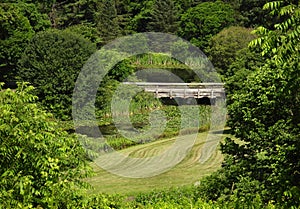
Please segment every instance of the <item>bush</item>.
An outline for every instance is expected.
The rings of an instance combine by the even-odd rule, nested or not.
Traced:
[[[241,27],[232,26],[228,28],[224,29],[220,32],[212,37],[209,42],[209,45],[206,51],[211,61],[218,72],[224,75],[227,71],[230,65],[235,59],[236,56],[240,53],[242,49],[247,48],[249,43],[256,37],[254,34],[251,34],[252,29]]]
[[[184,38],[190,41],[194,44],[201,49],[207,46],[208,40],[214,35],[221,31],[222,29],[234,24],[235,20],[234,18],[235,14],[233,8],[228,4],[221,1],[214,2],[206,2],[200,3],[196,6],[189,9],[182,15],[179,30],[179,35]]]
[[[136,196],[134,203],[137,207],[143,205],[148,207],[146,207],[147,209],[150,205],[156,208],[169,208],[166,206],[170,206],[177,208],[189,208],[197,201],[198,197],[195,195],[197,191],[194,187],[184,187],[180,188],[171,188],[167,190],[158,190],[147,193],[141,193]]]
[[[63,119],[68,119],[71,115],[72,95],[76,79],[85,62],[96,50],[95,45],[81,36],[68,31],[48,30],[49,31],[37,33],[28,45],[24,52],[18,65],[18,71],[20,80],[30,82],[35,87],[35,92],[42,104],[56,116]]]
[[[85,160],[85,151],[76,139],[62,130],[54,120],[51,114],[47,113],[39,108],[35,101],[37,97],[31,94],[33,87],[21,83],[15,91],[9,89],[0,91],[0,200],[0,208],[30,208],[34,207],[51,208],[62,208],[71,203],[79,191],[78,188],[85,185],[81,180],[89,175],[90,170]]]
[[[216,209],[224,208],[225,209],[239,208],[260,209],[264,208],[269,209],[281,208],[280,206],[274,207],[276,206],[270,203],[266,204],[261,200],[260,196],[255,194],[250,194],[256,197],[252,200],[244,200],[233,194],[230,199],[221,199],[221,198],[216,201],[209,200],[204,197],[199,189],[203,189],[202,184],[210,184],[209,179],[206,179],[209,181],[201,182],[201,187],[188,187],[174,188],[167,190],[158,191],[154,191],[147,193],[141,193],[137,195],[134,201],[129,204],[131,208],[147,208],[151,209],[155,208],[159,209],[163,208],[167,209],[172,208],[180,209],[191,208]],[[216,181],[213,182],[216,183]]]

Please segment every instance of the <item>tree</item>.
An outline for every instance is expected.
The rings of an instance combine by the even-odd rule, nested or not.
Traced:
[[[264,65],[264,60],[260,53],[256,51],[252,50],[248,48],[245,48],[238,51],[236,56],[233,62],[232,62],[228,68],[227,72],[225,74],[225,78],[226,100],[226,104],[229,105],[236,100],[233,99],[235,95],[239,93],[237,92],[244,89],[244,87],[245,83],[249,76],[256,71],[256,70]]]
[[[179,32],[178,32],[181,37],[186,39],[190,41],[201,49],[204,49],[207,45],[209,39],[214,35],[221,31],[222,29],[234,24],[235,22],[234,17],[235,13],[232,7],[228,4],[224,3],[220,1],[214,2],[207,2],[201,3],[196,6],[189,9],[183,14],[180,21]]]
[[[130,22],[130,24],[129,28],[134,31],[139,32],[146,32],[148,31],[147,27],[150,20],[151,13],[153,12],[152,9],[154,5],[154,1],[152,0],[148,1],[146,1],[140,4],[143,6],[140,8],[139,7],[139,12],[135,15],[134,16]]]
[[[267,10],[271,10],[270,14],[280,16],[281,21],[273,26],[274,29],[269,29],[262,26],[258,27],[255,31],[260,37],[252,42],[249,47],[253,47],[260,46],[263,56],[267,56],[274,60],[276,64],[282,64],[287,61],[298,53],[299,49],[300,25],[299,26],[300,19],[299,2],[291,0],[292,1],[284,1],[272,2],[265,4],[264,9]]]
[[[14,91],[9,89],[5,90],[0,89],[0,200],[0,208],[68,208],[68,205],[72,205],[77,194],[79,198],[79,190],[84,184],[82,180],[90,174],[91,170],[85,159],[85,151],[76,138],[62,130],[51,114],[47,113],[36,104],[37,97],[32,94],[33,88],[23,83],[18,85],[18,88]]]
[[[243,25],[246,27],[257,27],[261,25],[266,25],[270,26],[273,22],[274,24],[274,18],[273,20],[268,16],[268,12],[266,10],[262,10],[263,5],[267,3],[269,1],[267,0],[243,0],[241,1],[240,1],[238,9],[241,14],[243,18]]]
[[[47,16],[40,14],[34,4],[28,4],[20,2],[21,3],[0,3],[0,69],[0,82],[3,81],[9,82],[15,81],[16,71],[15,72],[17,63],[21,56],[21,55],[29,41],[34,35],[37,32],[42,31],[46,29],[50,26],[50,22]]]
[[[242,52],[240,49],[247,48],[250,41],[257,37],[253,34],[251,34],[252,29],[241,27],[231,26],[231,27],[224,29],[220,32],[212,37],[209,41],[208,46],[205,50],[211,61],[218,72],[224,75],[228,69],[230,65],[234,60],[237,55]]]
[[[250,46],[260,46],[263,55],[268,55],[265,59],[265,65],[255,71],[248,78],[244,83],[244,87],[238,91],[233,96],[233,103],[228,106],[229,120],[228,124],[232,129],[234,135],[242,141],[240,143],[228,138],[222,147],[222,151],[226,156],[223,166],[223,170],[227,175],[227,195],[233,194],[235,197],[245,198],[247,193],[248,198],[253,198],[258,194],[265,202],[274,201],[284,208],[297,207],[300,205],[300,158],[299,154],[300,144],[299,138],[300,128],[300,96],[299,92],[300,78],[300,56],[299,52],[300,40],[300,11],[299,2],[287,1],[268,2],[263,9],[271,10],[271,14],[277,14],[279,17],[284,16],[281,23],[274,25],[275,30],[269,30],[263,27],[259,27],[256,31],[260,37],[252,42]]]
[[[65,29],[66,31],[70,31],[71,33],[75,33],[81,35],[85,38],[89,40],[93,43],[97,45],[96,46],[100,47],[102,44],[102,40],[99,36],[96,29],[92,24],[86,24],[88,23],[84,24],[73,25]]]
[[[192,7],[193,6],[197,5],[196,4],[194,0],[175,0],[177,4],[181,11],[185,11]]]
[[[93,17],[97,3],[97,0],[71,0],[67,1],[61,0],[48,0],[44,1],[40,0],[33,0],[34,4],[38,5],[39,9],[42,13],[47,14],[51,22],[52,28],[63,29],[73,25],[84,24],[90,24],[94,23],[93,21]]]
[[[57,117],[64,119],[68,119],[71,115],[72,95],[76,80],[79,73],[85,62],[96,50],[95,45],[88,40],[77,34],[75,34],[69,31],[49,30],[48,31],[39,33],[35,35],[26,48],[18,65],[18,71],[20,80],[29,82],[36,87],[35,91],[42,105],[46,107],[50,111]]]
[[[99,35],[103,41],[103,45],[112,40],[116,38],[120,35],[120,30],[118,22],[117,15],[116,7],[114,1],[100,0],[102,1],[98,1],[98,3],[96,7],[96,11],[94,15],[94,20],[96,29]]]
[[[116,20],[118,23],[122,35],[126,35],[134,33],[134,32],[130,24],[130,23],[134,16],[140,12],[140,7],[142,7],[140,0],[115,0],[115,4],[117,15]]]
[[[54,1],[52,2],[50,16],[52,20],[52,25],[55,29],[56,28],[64,29],[70,26],[81,24],[89,24],[93,23],[93,16],[96,11],[95,10],[96,4],[97,6],[97,1],[93,0],[70,0],[68,1]]]
[[[175,4],[174,0],[156,0],[153,5],[152,8],[150,15],[149,20],[147,27],[147,31],[155,32],[174,33],[177,31],[178,25],[178,11]]]

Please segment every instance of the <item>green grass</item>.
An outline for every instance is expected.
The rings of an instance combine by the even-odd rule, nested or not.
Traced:
[[[156,189],[164,189],[181,186],[191,185],[198,181],[203,177],[217,170],[221,165],[223,158],[219,150],[215,150],[210,158],[205,163],[201,164],[199,162],[199,158],[201,154],[201,150],[208,134],[206,131],[202,133],[199,133],[194,145],[190,152],[188,154],[179,164],[168,171],[159,175],[148,178],[126,178],[112,174],[100,168],[94,163],[91,164],[95,172],[95,176],[86,180],[95,188],[89,193],[100,193],[104,192],[110,194],[114,194],[116,193],[126,195],[135,195],[140,192],[147,192]],[[140,158],[153,156],[158,154],[174,143],[175,139],[171,139],[161,140],[146,144],[139,145],[118,151],[132,157],[138,157]],[[183,137],[190,137],[187,135]],[[224,138],[225,134],[221,137]]]

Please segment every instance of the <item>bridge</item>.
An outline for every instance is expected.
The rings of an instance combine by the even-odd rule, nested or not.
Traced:
[[[223,83],[163,83],[143,82],[123,82],[123,84],[131,85],[135,85],[144,89],[145,92],[153,93],[156,98],[167,99],[187,99],[192,98],[196,99],[200,101],[207,100],[214,101],[219,98],[225,99],[225,91]]]

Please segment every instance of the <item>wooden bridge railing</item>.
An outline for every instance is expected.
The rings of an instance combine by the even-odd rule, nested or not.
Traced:
[[[192,98],[202,98],[206,97],[211,99],[220,98],[224,98],[225,96],[224,84],[222,83],[162,83],[140,82],[123,82],[123,84],[131,85],[135,85],[141,87],[142,89],[143,87],[145,92],[149,92],[154,93],[156,98]]]

